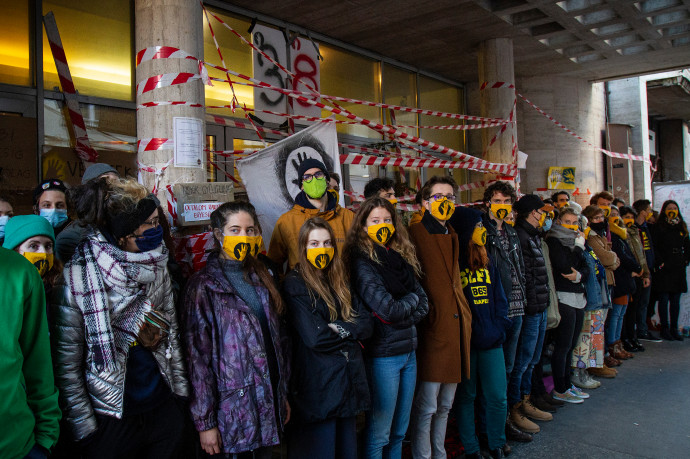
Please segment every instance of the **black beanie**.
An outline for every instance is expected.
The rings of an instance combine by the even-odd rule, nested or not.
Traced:
[[[133,212],[126,212],[109,215],[108,220],[108,231],[117,239],[130,235],[149,218],[149,217],[158,207],[154,200],[149,196],[139,201]]]
[[[325,174],[327,183],[331,179],[326,168],[324,164],[320,161],[316,159],[312,158],[308,158],[302,162],[299,167],[298,172],[298,177],[301,184],[302,178],[307,170],[314,168],[318,168]]]
[[[475,209],[459,206],[458,205],[448,222],[457,233],[460,247],[460,253],[464,256],[467,252],[467,247],[476,226],[482,219],[482,212]]]

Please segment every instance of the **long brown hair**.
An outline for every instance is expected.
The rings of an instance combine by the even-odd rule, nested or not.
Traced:
[[[327,221],[320,217],[316,217],[306,221],[301,227],[298,238],[299,256],[298,270],[304,279],[310,294],[315,293],[327,304],[331,321],[337,320],[339,315],[347,322],[354,322],[355,314],[352,309],[348,275],[344,267],[344,263],[339,255],[334,233]],[[310,234],[314,229],[324,229],[328,231],[334,248],[334,257],[330,264],[323,270],[316,269],[307,259],[307,246]]]
[[[421,267],[416,255],[415,249],[409,238],[407,231],[393,205],[386,199],[376,196],[366,200],[357,211],[354,217],[353,223],[348,232],[344,252],[344,261],[346,266],[350,266],[354,255],[354,251],[358,249],[360,250],[376,263],[381,263],[374,250],[374,243],[368,235],[366,229],[366,221],[371,212],[377,208],[384,208],[390,213],[395,231],[388,242],[387,246],[399,253],[408,264],[412,266],[417,276],[421,278]]]
[[[489,263],[489,259],[486,248],[487,247],[478,245],[470,239],[468,242],[468,251],[467,258],[468,266],[472,272],[480,269],[487,268]]]
[[[256,273],[260,280],[261,284],[268,289],[270,303],[278,315],[282,315],[285,309],[281,294],[276,286],[273,278],[264,264],[248,252],[242,263],[245,281],[252,284],[249,274],[252,272]],[[252,219],[259,234],[261,234],[261,227],[254,206],[248,202],[244,201],[226,202],[211,213],[210,218],[216,246],[218,252],[222,251],[222,247],[215,235],[216,228],[222,233],[224,227],[231,216],[241,212],[247,213]]]

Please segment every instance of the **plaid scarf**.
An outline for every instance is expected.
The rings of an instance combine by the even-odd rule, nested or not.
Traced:
[[[101,233],[97,232],[89,237],[86,241],[78,246],[76,254],[65,268],[65,276],[72,295],[83,315],[84,319],[87,345],[93,356],[93,364],[98,372],[111,371],[117,368],[127,354],[130,344],[135,341],[146,314],[153,308],[147,297],[148,287],[167,273],[166,268],[168,253],[164,245],[159,249],[141,253],[127,252],[108,242]]]

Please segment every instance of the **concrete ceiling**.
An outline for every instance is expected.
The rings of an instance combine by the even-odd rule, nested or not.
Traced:
[[[329,2],[314,0],[223,0],[229,4],[279,19],[456,81],[468,82],[477,80],[477,51],[479,43],[490,38],[511,37],[514,42],[515,73],[517,77],[554,74],[585,78],[589,80],[603,80],[690,67],[690,0],[396,0],[344,0]]]

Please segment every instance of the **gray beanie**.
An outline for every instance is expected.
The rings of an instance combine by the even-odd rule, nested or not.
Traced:
[[[104,163],[95,163],[88,167],[85,171],[81,181],[82,184],[85,184],[90,181],[99,177],[104,174],[109,173],[115,173],[119,178],[119,174],[117,170],[108,164]]]

